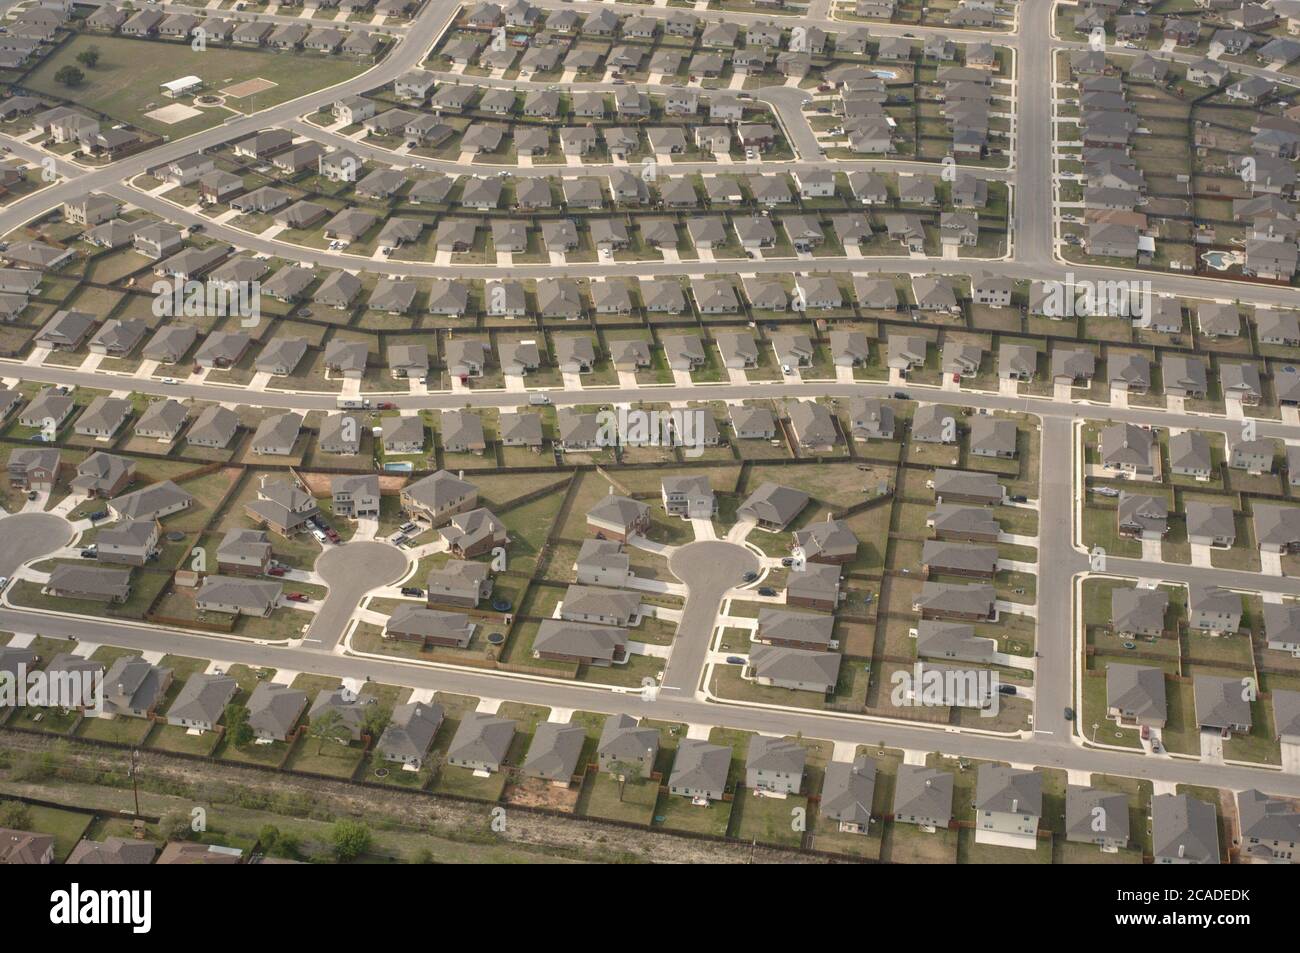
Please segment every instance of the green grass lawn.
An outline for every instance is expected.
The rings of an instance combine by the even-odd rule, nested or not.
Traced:
[[[286,56],[267,51],[213,47],[200,53],[183,44],[140,41],[122,37],[77,36],[49,57],[27,77],[26,84],[32,91],[65,98],[157,134],[177,139],[218,124],[232,114],[224,108],[203,109],[203,114],[171,125],[144,117],[146,112],[174,102],[161,96],[160,84],[189,74],[203,78],[208,93],[248,79],[263,78],[278,85],[249,98],[230,103],[242,111],[260,110],[346,80],[362,71],[365,65],[349,57],[318,55],[302,52]],[[101,54],[95,69],[81,69],[86,77],[82,85],[72,89],[55,82],[54,75],[65,65],[77,65],[76,56],[93,46]]]

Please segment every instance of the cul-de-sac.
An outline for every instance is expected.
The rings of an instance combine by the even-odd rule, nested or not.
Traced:
[[[68,0],[0,0],[0,523],[0,864],[542,863],[1291,864],[1300,848],[1300,0]]]

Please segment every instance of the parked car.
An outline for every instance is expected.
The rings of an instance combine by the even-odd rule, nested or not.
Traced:
[[[275,566],[268,569],[267,571],[268,575],[279,577],[285,576],[287,571],[284,567]]]
[[[298,592],[293,592],[285,595],[285,599],[296,602],[304,602],[309,601],[307,596],[305,594]]]
[[[90,514],[88,519],[94,522],[105,519],[109,516],[108,510],[101,510]]]
[[[329,541],[336,544],[341,542],[341,538],[337,531],[331,528],[330,528],[325,531]]]
[[[774,588],[765,586],[758,589],[758,594],[767,597],[774,597],[778,594]]]
[[[909,400],[910,396],[908,392],[900,391],[896,391],[893,395],[893,399],[904,400]]]
[[[97,559],[97,549],[93,546],[81,550],[80,553],[81,558],[92,559]]]
[[[728,656],[725,660],[727,664],[736,665],[742,665],[746,664],[746,659],[739,656]]]
[[[424,597],[425,593],[422,588],[410,586],[401,587],[401,593],[403,596],[418,597]]]
[[[1073,721],[1075,716],[1074,708],[1066,706],[1063,713],[1066,721]]]
[[[376,406],[378,410],[389,410],[396,409],[396,404],[389,401],[378,402]]]
[[[746,582],[750,582],[755,581],[758,577],[758,573],[753,571],[749,571],[743,574],[742,580]]]

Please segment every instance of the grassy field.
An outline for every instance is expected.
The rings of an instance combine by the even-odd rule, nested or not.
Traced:
[[[254,50],[214,48],[199,53],[187,45],[144,41],[107,36],[77,36],[39,66],[26,81],[32,92],[60,96],[147,130],[176,139],[219,124],[231,114],[220,107],[203,110],[203,114],[171,125],[146,118],[145,113],[174,101],[162,97],[159,84],[187,75],[201,76],[209,93],[248,79],[263,78],[279,85],[247,99],[228,101],[233,108],[246,112],[265,108],[348,79],[362,71],[365,65],[347,57],[304,54],[285,55]],[[82,69],[86,81],[73,89],[54,82],[55,73],[65,65],[77,65],[76,56],[93,45],[101,55],[95,69]]]

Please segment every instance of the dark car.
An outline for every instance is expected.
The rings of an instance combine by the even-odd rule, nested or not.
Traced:
[[[998,687],[998,692],[1002,694],[1011,695],[1017,695],[1017,689],[1015,685],[1005,684],[1000,684]]]
[[[396,409],[396,403],[385,401],[384,402],[380,402],[376,405],[376,409],[381,410],[389,410]]]
[[[896,391],[893,395],[894,399],[905,400],[909,400],[910,396],[908,392],[902,391]]]
[[[1065,707],[1063,713],[1066,721],[1074,721],[1075,713],[1072,707]]]
[[[423,597],[425,594],[423,588],[407,586],[400,589],[402,596]]]
[[[794,565],[794,557],[784,557],[781,561],[781,566],[787,568],[788,568]]]
[[[1018,503],[1026,503],[1028,498],[1024,495],[1013,495],[1009,497],[1011,502]]]
[[[751,571],[744,573],[742,578],[746,582],[750,582],[755,581],[758,577],[758,572]]]
[[[93,547],[81,549],[80,554],[81,558],[92,559],[97,559],[97,549]]]
[[[494,611],[501,612],[507,612],[512,608],[512,604],[510,600],[501,598],[492,601],[491,606]]]
[[[90,514],[88,518],[93,522],[105,519],[109,514],[107,510],[102,510]]]
[[[29,501],[33,501],[37,500],[39,496],[39,492],[35,490],[30,490],[27,495],[27,498]]]
[[[746,659],[739,656],[728,656],[725,660],[727,664],[736,665],[742,665],[746,664]]]
[[[777,595],[776,589],[767,586],[759,588],[758,593],[759,595],[767,597],[773,597]]]

